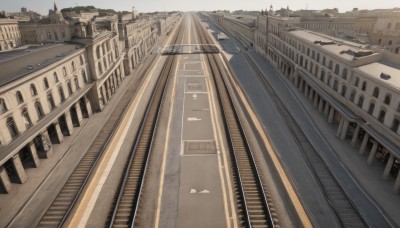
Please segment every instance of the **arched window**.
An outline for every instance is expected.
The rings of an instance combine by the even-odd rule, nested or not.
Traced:
[[[352,90],[350,94],[349,100],[352,102],[354,102],[355,94],[356,96],[356,91],[354,90]]]
[[[59,80],[58,76],[56,72],[53,73],[54,81],[56,83],[60,82],[59,81]]]
[[[72,61],[71,64],[72,70],[75,71],[76,69],[74,61]]]
[[[97,60],[98,59],[100,59],[100,46],[97,46],[96,51]]]
[[[54,109],[55,107],[54,99],[53,98],[51,93],[49,92],[47,95],[47,99],[50,110]]]
[[[63,76],[66,77],[67,75],[67,71],[65,67],[62,68],[63,74]]]
[[[382,124],[383,123],[385,118],[386,112],[386,111],[382,109],[383,110],[380,110],[378,117],[378,122],[379,120]]]
[[[379,94],[379,88],[377,87],[375,87],[373,91],[373,96],[377,98],[378,98]]]
[[[21,112],[24,122],[25,125],[27,129],[28,128],[33,125],[32,124],[31,120],[29,116],[29,114],[26,108],[25,107],[22,111],[22,114]]]
[[[342,76],[346,81],[347,77],[347,68],[344,68],[342,74]]]
[[[362,84],[361,90],[364,91],[366,90],[366,84],[365,80]]]
[[[392,40],[389,40],[388,42],[388,46],[391,46],[392,44]]]
[[[85,83],[89,82],[88,81],[87,76],[86,78],[86,73],[84,69],[82,69],[81,72],[82,77]]]
[[[333,64],[332,60],[330,60],[328,64],[328,68],[331,70],[332,70]]]
[[[334,91],[338,91],[338,81],[336,79],[334,80],[333,89]]]
[[[391,95],[389,94],[388,93],[385,97],[384,102],[385,104],[390,105],[391,99]]]
[[[69,80],[67,83],[68,93],[69,91],[69,95],[70,97],[73,93],[72,86],[71,87],[71,83]]]
[[[3,98],[0,98],[0,114],[2,114],[8,111],[5,101]]]
[[[345,97],[347,88],[346,85],[343,85],[342,88],[341,94],[344,98]]]
[[[37,91],[35,86],[36,85],[32,84],[30,86],[30,91],[32,96],[36,96],[37,95]]]
[[[357,102],[358,107],[362,108],[364,100],[364,97],[361,95],[358,100],[358,104]]]
[[[17,103],[20,104],[24,102],[23,96],[22,95],[20,91],[17,91],[16,94]]]
[[[62,86],[59,86],[58,88],[59,98],[60,96],[60,101],[63,102],[65,101],[65,97],[64,92]]]
[[[375,107],[375,104],[374,103],[370,103],[369,109],[368,110],[368,114],[372,115]]]
[[[42,118],[44,115],[40,102],[35,102],[35,107],[36,113],[38,117],[38,119]]]
[[[6,124],[10,134],[11,138],[13,138],[13,139],[17,136],[18,136],[19,133],[15,123],[13,117],[8,117],[6,121]]]
[[[301,54],[300,59],[300,64],[302,67],[303,63],[303,56]]]
[[[79,90],[80,88],[79,81],[76,75],[74,78],[74,81],[76,90]]]
[[[340,68],[339,64],[336,64],[335,69],[335,74],[338,75],[339,75]]]
[[[49,84],[47,79],[46,76],[43,80],[44,90],[48,89],[49,88]]]
[[[318,52],[317,55],[316,61],[319,62],[320,58],[320,54]]]
[[[320,80],[324,82],[325,78],[325,74],[324,70],[321,70],[320,79]]]

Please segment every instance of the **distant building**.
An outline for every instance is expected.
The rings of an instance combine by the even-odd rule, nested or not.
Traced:
[[[20,31],[18,27],[18,24],[17,20],[13,19],[3,18],[4,19],[0,19],[0,51],[8,50],[21,46],[21,36]]]

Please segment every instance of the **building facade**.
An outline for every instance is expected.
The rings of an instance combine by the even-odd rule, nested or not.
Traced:
[[[0,51],[8,50],[21,46],[21,36],[17,20],[11,19],[0,19]]]
[[[357,146],[360,154],[368,153],[367,163],[371,164],[376,160],[386,164],[382,175],[385,180],[392,176],[396,178],[393,189],[395,193],[400,193],[400,83],[398,79],[400,72],[400,60],[396,53],[390,53],[383,49],[365,44],[356,43],[300,28],[301,19],[297,17],[284,17],[273,15],[260,15],[257,20],[257,24],[254,38],[255,50],[262,55],[278,69],[282,75],[307,96],[309,100],[321,114],[326,116],[328,122],[337,126],[337,138]],[[223,23],[219,22],[224,20],[219,17],[216,21],[227,30]],[[368,22],[364,29],[371,31],[372,27]],[[307,25],[311,30],[314,25]],[[249,32],[254,28],[248,27]],[[349,26],[343,23],[344,27]]]
[[[90,118],[93,113],[102,111],[120,86],[122,82],[145,56],[157,40],[159,33],[156,26],[158,19],[132,21],[119,27],[118,16],[97,17],[90,19],[74,19],[65,22],[56,6],[49,13],[46,22],[32,23],[26,26],[23,33],[32,32],[32,38],[25,38],[26,44],[46,43],[41,45],[34,45],[23,50],[14,50],[12,58],[7,60],[6,55],[0,63],[0,120],[0,175],[0,190],[4,193],[10,192],[14,184],[26,182],[28,177],[25,168],[39,167],[41,159],[50,158],[53,153],[53,145],[62,143],[65,137],[70,136],[76,128],[81,126],[84,118]],[[174,13],[174,20],[179,19],[179,15]],[[18,26],[15,21],[12,26]],[[41,38],[43,31],[45,38]],[[26,49],[30,50],[27,55]]]

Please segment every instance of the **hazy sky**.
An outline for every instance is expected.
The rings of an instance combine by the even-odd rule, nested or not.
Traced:
[[[139,12],[167,11],[178,10],[183,11],[206,10],[236,10],[240,9],[247,10],[259,10],[267,8],[272,4],[275,9],[285,8],[289,5],[290,9],[305,9],[308,4],[308,9],[313,9],[338,8],[340,12],[348,11],[356,7],[363,9],[389,8],[400,7],[400,0],[313,0],[137,0],[135,1],[129,0],[55,0],[59,9],[70,7],[77,5],[83,6],[92,5],[98,8],[111,8],[117,10],[125,10],[129,11],[134,5]],[[0,11],[15,12],[19,11],[22,6],[42,14],[47,14],[48,10],[53,7],[54,0],[1,0]]]

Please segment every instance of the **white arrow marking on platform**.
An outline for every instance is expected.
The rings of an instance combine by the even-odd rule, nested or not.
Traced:
[[[197,193],[197,190],[195,189],[191,189],[190,192],[192,194]]]
[[[187,121],[199,121],[202,119],[195,117],[189,117],[188,116]]]
[[[211,192],[208,190],[202,190],[204,191],[200,191],[199,193],[204,194],[209,194]]]

